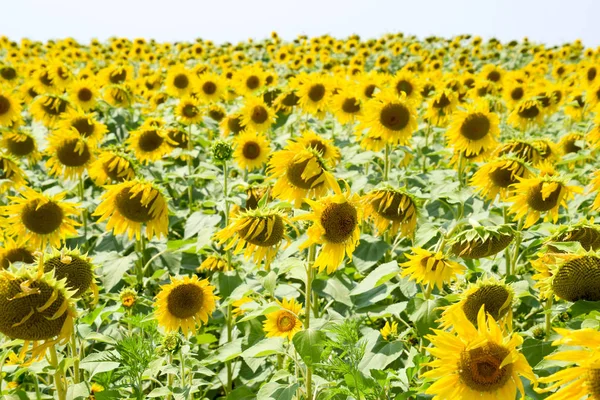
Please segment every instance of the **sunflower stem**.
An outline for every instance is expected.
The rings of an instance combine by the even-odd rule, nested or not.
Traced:
[[[73,329],[71,337],[71,349],[73,360],[73,375],[74,383],[77,384],[80,382],[80,367],[79,369],[80,362],[78,357],[77,344],[77,336],[75,324],[75,319],[73,319]]]
[[[84,238],[82,246],[85,250],[87,247],[87,233],[88,229],[87,218],[87,207],[82,207],[81,215],[84,231]],[[83,175],[80,175],[78,185],[78,190],[81,203],[84,203],[85,199],[84,192],[85,188]]]
[[[426,172],[427,160],[427,156],[425,155],[425,151],[428,147],[429,143],[429,138],[431,131],[432,127],[432,123],[428,123],[427,129],[425,132],[425,146],[421,149],[422,165],[422,172],[424,173]]]
[[[145,264],[144,260],[145,246],[145,239],[143,235],[141,235],[137,242],[138,251],[138,255],[139,259],[136,265],[137,270],[136,275],[137,275],[138,285],[143,289],[144,266]]]
[[[462,188],[463,186],[463,180],[464,170],[463,172],[464,164],[464,157],[463,152],[460,152],[459,156],[458,165],[458,173],[459,187]]]
[[[62,368],[59,363],[55,343],[49,348],[50,354],[50,359],[52,367],[55,369],[54,376],[54,382],[56,389],[58,400],[66,400],[66,394],[65,389],[63,385],[63,372]]]
[[[180,359],[180,363],[181,373],[180,371],[181,377],[180,375],[181,381],[181,387],[184,388],[186,384],[185,383],[185,359],[183,349],[184,346],[182,345],[179,350]]]
[[[173,385],[173,374],[169,374],[167,380],[167,384],[169,388],[170,389],[171,389]],[[172,353],[169,352],[168,362],[171,367],[173,364],[173,357]],[[171,394],[169,393],[168,397],[167,395],[167,400],[171,399]]]
[[[504,251],[505,256],[506,270],[506,276],[507,278],[510,274],[511,270],[511,259],[510,250],[508,246]],[[503,213],[504,223],[507,224],[508,222],[508,217],[507,206],[503,206]]]
[[[520,250],[520,246],[522,239],[522,231],[524,220],[520,219],[518,223],[517,231],[516,234],[514,251],[513,255],[511,259],[511,266],[510,271],[507,271],[511,274],[515,274],[518,259]]]
[[[552,313],[553,295],[550,295],[546,301],[545,324],[545,330],[546,338],[549,338],[551,333],[552,327]]]
[[[306,311],[305,318],[304,327],[307,331],[310,327],[310,319],[312,290],[313,272],[313,265],[315,260],[316,254],[316,245],[312,244],[309,248],[307,268],[306,271],[307,275],[306,279],[305,298],[305,305]],[[306,368],[306,379],[305,377],[306,393],[307,399],[312,399],[312,367],[307,365]]]
[[[193,197],[193,180],[191,176],[193,175],[193,161],[191,155],[192,150],[193,152],[192,129],[192,123],[188,127],[188,132],[187,149],[188,153],[186,159],[187,164],[188,168],[188,185],[187,189],[188,195],[188,208],[191,212],[192,209]]]
[[[229,344],[232,340],[233,335],[232,332],[233,327],[232,320],[232,306],[230,302],[227,307],[227,313],[226,317],[227,319],[226,323],[227,333],[227,341]],[[232,391],[233,379],[233,371],[231,359],[226,362],[227,376],[227,380],[226,393],[228,394]]]
[[[384,182],[387,182],[389,177],[390,161],[389,162],[390,156],[390,145],[386,143],[385,148],[384,168],[384,176],[383,178]]]

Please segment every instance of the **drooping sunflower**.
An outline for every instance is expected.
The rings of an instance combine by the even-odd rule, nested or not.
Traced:
[[[106,190],[102,196],[102,202],[95,211],[93,215],[100,216],[99,222],[109,220],[105,229],[109,230],[113,229],[113,234],[118,235],[126,232],[130,240],[134,236],[139,240],[142,232],[142,224],[146,224],[146,237],[151,240],[155,235],[159,238],[168,234],[168,209],[166,200],[160,189],[152,183],[140,179],[137,179],[105,186]]]
[[[537,382],[550,385],[543,388],[535,388],[539,394],[557,391],[545,398],[549,400],[558,400],[585,399],[594,400],[600,398],[600,355],[597,351],[600,347],[600,331],[592,328],[583,328],[575,330],[560,328],[553,328],[562,337],[553,342],[552,346],[567,346],[570,350],[558,351],[546,356],[546,360],[565,362],[570,365],[550,375],[539,378]]]
[[[502,156],[486,163],[476,171],[471,180],[471,184],[475,187],[478,192],[490,201],[494,201],[499,194],[504,201],[514,190],[514,185],[518,183],[520,179],[529,178],[530,172],[526,163],[522,160],[518,158],[510,156]]]
[[[12,263],[21,262],[25,264],[33,264],[35,261],[34,253],[36,249],[32,249],[26,242],[18,242],[8,236],[3,239],[3,246],[0,250],[0,269],[8,269]]]
[[[229,263],[226,258],[222,257],[219,255],[214,254],[207,257],[204,260],[201,264],[196,270],[198,272],[203,272],[208,271],[212,272],[217,271],[228,271],[232,269],[232,267]]]
[[[334,176],[328,170],[326,162],[317,151],[312,148],[307,148],[300,143],[292,142],[283,149],[273,153],[269,162],[269,179],[278,179],[273,188],[273,196],[282,200],[294,201],[295,207],[299,208],[304,198],[319,198],[325,195],[331,189],[340,191],[339,186]]]
[[[86,112],[96,108],[97,101],[100,97],[100,94],[95,84],[94,80],[88,79],[86,80],[80,80],[72,82],[68,90],[70,100],[72,104]]]
[[[88,169],[90,177],[98,187],[115,182],[121,182],[135,178],[135,172],[132,161],[124,154],[117,150],[103,150]]]
[[[30,108],[30,112],[34,119],[43,123],[48,127],[52,127],[56,122],[60,120],[63,115],[72,109],[71,103],[67,100],[57,95],[45,94],[37,97],[31,105]]]
[[[12,94],[4,90],[0,90],[0,127],[5,126],[10,126],[19,119],[21,112],[21,105],[17,98]]]
[[[129,137],[125,142],[134,153],[137,160],[145,164],[159,160],[171,151],[171,148],[168,143],[170,140],[165,130],[157,128],[143,128],[129,132]]]
[[[235,149],[233,155],[234,159],[240,168],[249,170],[250,171],[261,168],[267,161],[271,151],[269,142],[266,137],[262,134],[251,131],[247,131],[235,137]]]
[[[196,76],[189,71],[182,65],[178,64],[170,68],[165,79],[166,90],[168,94],[174,97],[183,97],[189,95],[196,86],[197,82]]]
[[[134,102],[134,95],[129,85],[113,84],[115,85],[109,85],[103,88],[103,98],[107,103],[113,107],[118,108],[127,108],[131,106]]]
[[[90,289],[93,293],[95,298],[98,299],[98,288],[96,284],[94,271],[96,267],[88,256],[83,254],[77,249],[71,250],[64,248],[60,251],[54,249],[51,254],[44,255],[38,262],[41,262],[45,273],[52,271],[57,280],[65,280],[65,287],[73,291],[72,297],[77,299]]]
[[[171,283],[162,285],[160,291],[156,297],[155,308],[155,315],[159,325],[168,332],[181,330],[186,337],[191,333],[196,333],[197,325],[206,324],[210,315],[212,314],[216,307],[216,302],[219,298],[214,295],[215,287],[211,285],[207,279],[201,280],[195,275],[191,277],[187,276],[180,278],[170,277]]]
[[[501,144],[493,153],[497,156],[512,155],[532,165],[537,165],[542,159],[539,149],[532,141],[525,139],[510,139]]]
[[[537,273],[532,278],[537,282],[534,286],[540,290],[540,298],[547,299],[551,297],[563,299],[572,302],[581,300],[592,301],[600,301],[600,257],[595,251],[581,251],[577,253],[557,253],[547,252],[531,263]]]
[[[227,227],[216,233],[214,237],[219,245],[228,242],[225,248],[227,250],[234,248],[233,253],[237,254],[244,250],[244,255],[246,259],[252,258],[256,263],[260,263],[264,260],[267,267],[276,255],[284,240],[289,244],[291,239],[287,234],[287,227],[291,225],[291,221],[282,211],[257,208],[253,210],[246,210],[238,214],[232,219]]]
[[[573,197],[573,193],[582,193],[581,187],[572,186],[568,186],[566,180],[558,175],[542,175],[529,178],[520,178],[518,183],[514,184],[514,195],[506,199],[509,202],[513,202],[509,210],[511,213],[515,214],[514,220],[518,220],[526,216],[524,228],[528,228],[538,221],[542,213],[547,213],[546,218],[551,219],[555,224],[558,219],[559,211],[560,206],[567,208],[567,201]]]
[[[60,134],[52,135],[49,139],[50,144],[46,151],[50,158],[45,162],[49,170],[49,174],[57,177],[61,176],[65,179],[78,178],[90,166],[94,159],[94,148],[88,142],[88,141],[73,131],[64,131]]]
[[[512,241],[515,235],[513,229],[507,224],[492,226],[474,225],[462,230],[450,240],[451,249],[453,254],[464,259],[478,259],[493,256],[506,248]]]
[[[432,395],[434,400],[442,400],[446,399],[461,400],[478,399],[482,400],[515,399],[518,388],[522,398],[525,397],[521,376],[535,383],[536,378],[524,355],[517,348],[524,341],[517,333],[505,333],[490,314],[487,318],[483,306],[477,313],[477,328],[466,318],[454,324],[455,331],[434,330],[435,334],[426,336],[433,346],[426,349],[436,358],[431,362],[425,364],[432,369],[421,375],[434,381],[424,393]]]
[[[588,251],[596,250],[600,249],[600,225],[594,223],[594,218],[589,219],[591,220],[584,219],[576,223],[559,226],[552,236],[546,240],[546,244],[554,252],[560,252],[556,247],[552,246],[552,242],[562,243],[567,242],[578,242],[582,248]]]
[[[491,149],[497,145],[496,139],[500,132],[498,115],[489,111],[488,101],[478,101],[467,106],[465,110],[458,111],[453,114],[446,134],[449,144],[459,151],[464,151],[466,155],[474,154]]]
[[[119,63],[117,64],[113,64],[103,69],[98,73],[98,77],[99,81],[103,86],[118,85],[124,84],[128,81],[133,80],[134,76],[134,70],[133,66],[128,63]]]
[[[233,113],[223,118],[219,125],[220,129],[221,129],[222,135],[226,137],[230,135],[237,135],[244,131],[244,127],[242,124],[242,117],[240,113]]]
[[[404,237],[412,237],[415,230],[418,215],[416,198],[406,190],[402,188],[395,189],[390,187],[386,187],[379,189],[375,189],[363,196],[362,201],[364,209],[365,218],[374,222],[377,229],[378,234],[381,235],[388,231],[394,237],[399,230]]]
[[[17,189],[26,184],[26,177],[24,171],[20,167],[18,161],[13,156],[6,154],[0,154],[0,193],[4,193],[11,188]]]
[[[264,100],[260,97],[249,97],[251,96],[245,98],[244,106],[241,110],[241,125],[247,130],[252,130],[260,133],[268,130],[275,120],[275,114],[273,110],[265,104]]]
[[[198,100],[192,97],[183,97],[178,103],[175,110],[175,114],[181,122],[187,125],[194,124],[202,121],[203,115],[200,105]]]
[[[294,299],[289,299],[285,298],[281,301],[276,301],[282,308],[266,315],[266,319],[263,324],[263,328],[267,337],[283,337],[292,340],[293,336],[302,329],[303,325],[299,317],[302,311],[302,305]]]
[[[430,286],[431,288],[436,287],[441,290],[443,287],[444,283],[449,283],[455,279],[457,275],[465,271],[465,267],[451,260],[441,252],[434,253],[422,248],[412,247],[412,254],[405,254],[408,259],[405,263],[399,264],[404,267],[401,273],[402,278],[408,276],[417,283]]]
[[[491,278],[478,280],[476,283],[472,284],[460,294],[459,301],[445,308],[442,314],[441,321],[441,329],[453,328],[456,322],[463,320],[465,316],[475,327],[479,324],[477,320],[479,311],[483,306],[487,314],[491,316],[494,320],[506,326],[508,330],[512,330],[513,302],[514,292],[510,284]]]
[[[16,237],[20,241],[28,242],[32,247],[44,249],[48,244],[54,247],[59,247],[62,241],[68,236],[77,236],[75,226],[80,224],[71,219],[71,215],[80,215],[76,204],[61,201],[67,196],[65,192],[52,196],[48,196],[26,187],[19,197],[9,197],[10,203],[2,208],[2,214],[7,216],[6,234]]]
[[[65,288],[64,281],[58,281],[54,276],[53,272],[34,271],[30,269],[22,268],[15,271],[4,270],[0,271],[0,310],[2,317],[0,324],[0,332],[12,339],[25,340],[18,360],[23,361],[32,343],[32,361],[43,358],[46,351],[51,345],[67,343],[71,337],[73,326],[73,319],[76,315],[75,306],[72,296],[73,292]]]
[[[99,143],[108,131],[107,126],[97,120],[97,115],[94,113],[85,113],[78,111],[74,111],[67,113],[63,116],[63,120],[58,125],[58,129],[74,132],[92,143]]]
[[[282,92],[273,102],[274,109],[278,112],[283,112],[281,113],[287,114],[291,113],[295,107],[299,104],[299,98],[293,90],[291,90]]]
[[[369,135],[383,138],[387,143],[394,144],[404,145],[408,144],[413,134],[417,128],[417,122],[416,111],[413,103],[409,101],[403,96],[399,96],[389,91],[382,91],[376,95],[374,99],[368,102],[365,106],[364,114],[356,131],[368,130]]]
[[[542,126],[544,119],[544,112],[540,102],[535,98],[533,99],[525,99],[520,101],[509,115],[508,122],[514,126],[523,130],[524,130],[535,125]]]
[[[304,131],[299,139],[297,139],[297,142],[303,145],[307,148],[312,148],[318,152],[324,160],[328,162],[330,166],[334,166],[341,160],[341,154],[339,149],[334,144],[333,140],[324,138],[313,131]]]
[[[363,215],[359,195],[350,193],[348,187],[345,193],[339,192],[333,195],[325,197],[315,201],[308,199],[304,200],[312,207],[312,213],[307,214],[296,217],[296,220],[307,220],[313,223],[311,227],[307,229],[308,239],[298,247],[303,249],[315,244],[320,244],[321,248],[313,266],[321,272],[326,269],[328,274],[334,273],[346,256],[352,261],[352,255],[359,241],[360,235],[360,225]]]

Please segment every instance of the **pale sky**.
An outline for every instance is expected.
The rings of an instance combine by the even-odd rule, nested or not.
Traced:
[[[504,41],[521,38],[526,35],[533,41],[556,44],[581,38],[586,46],[593,47],[600,45],[600,0],[346,0],[305,0],[301,1],[269,0],[214,0],[208,1],[158,0],[0,0],[2,4],[0,19],[0,35],[6,35],[15,40],[24,37],[40,40],[70,36],[85,42],[92,38],[103,40],[113,35],[133,38],[137,37],[154,38],[160,41],[192,40],[198,36],[218,43],[226,41],[236,42],[250,38],[265,38],[273,29],[286,39],[292,39],[299,34],[318,35],[327,33],[337,37],[345,37],[355,32],[364,37],[377,37],[385,33],[398,31],[423,37],[430,35],[447,36],[464,33],[469,33],[487,38],[494,36]]]

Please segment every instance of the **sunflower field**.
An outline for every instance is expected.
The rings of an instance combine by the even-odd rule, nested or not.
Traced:
[[[580,41],[552,47],[524,40],[507,42],[464,35],[447,38],[390,34],[374,39],[300,36],[287,42],[274,33],[266,40],[217,45],[210,41],[162,43],[153,40],[116,38],[82,44],[71,38],[41,42],[0,37],[0,397],[4,399],[157,399],[287,400],[544,399],[557,400],[600,399],[600,226],[593,221],[600,208],[600,49],[586,48]]]

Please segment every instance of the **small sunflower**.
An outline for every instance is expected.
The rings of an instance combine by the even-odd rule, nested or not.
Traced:
[[[457,111],[452,115],[450,124],[446,134],[449,143],[458,151],[464,151],[467,155],[474,154],[493,148],[497,143],[496,139],[500,132],[499,127],[499,119],[497,114],[490,112],[487,101],[478,101],[468,106],[464,111]]]
[[[66,131],[61,134],[52,135],[49,139],[50,144],[46,151],[50,157],[46,163],[49,170],[49,174],[58,177],[60,176],[67,180],[73,178],[81,176],[85,170],[89,167],[94,159],[93,148],[87,141],[78,134],[72,131]]]
[[[115,85],[109,85],[103,88],[103,99],[111,106],[117,108],[127,108],[131,106],[134,101],[133,94],[131,88],[127,85],[113,84]]]
[[[514,126],[523,130],[535,125],[542,126],[544,119],[544,111],[540,102],[536,99],[527,99],[519,102],[510,114],[508,120],[508,122]]]
[[[348,189],[345,194],[339,192],[334,195],[322,198],[317,201],[305,199],[312,209],[312,213],[296,217],[297,220],[307,220],[313,223],[307,232],[309,238],[298,248],[303,249],[313,244],[318,244],[322,246],[313,266],[321,272],[326,269],[328,274],[334,273],[346,256],[352,261],[352,255],[360,239],[360,225],[363,213],[359,201],[359,196],[355,194],[350,194]]]
[[[185,97],[180,99],[176,107],[175,114],[181,122],[187,125],[198,123],[202,121],[203,115],[199,102],[199,101],[192,97]]]
[[[26,184],[26,177],[24,171],[20,167],[18,161],[13,156],[0,153],[0,193],[3,193],[12,188],[18,189]]]
[[[222,131],[222,135],[226,137],[230,135],[237,135],[244,131],[244,127],[242,124],[242,115],[239,113],[233,113],[223,118],[219,125]]]
[[[330,107],[331,112],[335,115],[340,124],[344,125],[353,123],[362,116],[363,105],[359,95],[357,94],[355,89],[349,88],[343,88],[343,89],[334,94],[331,98]]]
[[[542,159],[542,157],[538,146],[532,141],[524,139],[511,139],[501,144],[493,153],[498,156],[510,155],[518,158],[532,165],[537,165]]]
[[[94,271],[95,267],[90,258],[86,255],[82,254],[78,249],[70,250],[63,248],[61,251],[55,250],[50,254],[42,257],[41,261],[45,273],[52,271],[57,280],[65,280],[65,286],[74,292],[72,298],[78,298],[91,289],[97,299],[98,295],[98,288],[96,284]]]
[[[374,99],[368,102],[365,106],[364,114],[360,121],[357,131],[368,129],[370,135],[383,138],[387,143],[404,145],[408,144],[413,134],[417,129],[417,122],[416,111],[413,104],[403,96],[398,96],[388,91],[383,91],[376,95]]]
[[[340,150],[334,145],[333,140],[324,138],[313,131],[305,131],[300,138],[297,139],[297,142],[303,145],[307,148],[311,148],[317,151],[325,161],[327,161],[331,166],[335,166],[340,161],[341,157]]]
[[[277,303],[281,306],[281,309],[273,312],[266,315],[266,319],[263,324],[263,328],[266,334],[266,337],[283,337],[292,340],[293,336],[302,329],[303,325],[299,317],[302,312],[302,304],[297,303],[295,299],[289,299],[284,298],[283,301]]]
[[[21,105],[17,98],[12,94],[4,90],[0,90],[0,127],[5,126],[10,126],[16,121],[20,118],[21,110]]]
[[[291,90],[289,91],[285,91],[280,94],[273,102],[273,106],[276,112],[281,112],[285,114],[289,114],[293,111],[294,107],[298,106],[300,98],[296,95],[295,91]]]
[[[554,223],[557,223],[559,207],[567,207],[567,200],[573,197],[573,192],[581,193],[581,187],[567,186],[565,179],[557,175],[542,175],[529,178],[521,178],[518,183],[514,184],[514,195],[506,199],[509,202],[514,202],[509,211],[515,215],[514,220],[516,220],[526,217],[524,228],[528,228],[538,221],[542,213],[547,212],[547,218],[551,218]]]
[[[260,133],[268,130],[275,120],[275,114],[273,110],[265,104],[264,100],[260,97],[246,97],[243,108],[241,110],[241,125],[247,130],[252,130]]]
[[[278,179],[273,188],[273,196],[279,199],[293,201],[296,207],[300,206],[304,198],[318,198],[324,196],[332,188],[337,191],[340,191],[339,186],[334,176],[328,171],[326,162],[317,151],[311,148],[307,148],[301,144],[296,142],[292,142],[282,150],[273,153],[269,162],[269,169],[270,179]]]
[[[514,190],[514,185],[518,183],[520,179],[524,179],[529,177],[530,173],[526,163],[519,158],[508,156],[502,156],[486,163],[477,170],[471,179],[471,183],[479,193],[489,200],[494,201],[499,194],[504,201]]]
[[[431,369],[421,375],[434,381],[424,393],[434,396],[434,400],[450,399],[457,400],[465,400],[478,399],[482,400],[515,399],[518,389],[523,399],[525,395],[521,375],[534,383],[536,378],[524,355],[517,348],[524,341],[517,333],[505,333],[490,314],[487,319],[483,306],[477,314],[477,328],[466,318],[454,325],[455,332],[435,330],[435,334],[426,336],[433,346],[426,348],[436,359],[426,364]]]
[[[465,271],[465,267],[451,260],[441,252],[434,253],[422,248],[412,248],[412,254],[405,254],[409,260],[399,265],[405,267],[401,273],[402,278],[407,276],[411,279],[420,284],[426,284],[433,288],[434,286],[441,290],[443,287],[444,283],[449,283],[455,279],[457,275]]]
[[[167,93],[174,97],[184,97],[191,94],[192,90],[196,87],[197,79],[194,74],[189,71],[182,65],[175,65],[169,69],[165,81]]]
[[[364,196],[362,200],[365,214],[365,218],[374,222],[379,236],[388,231],[394,237],[400,230],[403,237],[413,237],[418,215],[416,198],[409,193],[404,189],[383,188],[373,190]]]
[[[511,243],[514,238],[514,232],[509,225],[489,226],[475,225],[461,231],[452,238],[450,242],[452,253],[464,259],[478,259],[493,256],[506,248]]]
[[[93,143],[99,143],[108,131],[107,126],[97,120],[97,115],[94,113],[86,113],[74,111],[64,115],[63,119],[59,124],[58,129],[74,132]]]
[[[265,164],[269,157],[270,153],[270,147],[269,142],[264,135],[250,131],[246,131],[235,138],[235,149],[233,155],[234,159],[240,168],[249,170],[250,171],[261,168]]]
[[[34,119],[45,124],[46,126],[51,127],[72,109],[71,103],[67,100],[57,95],[45,94],[37,97],[31,105],[30,108],[30,112]]]
[[[25,264],[31,264],[35,263],[34,250],[25,242],[18,242],[7,236],[3,241],[3,246],[0,250],[0,269],[8,269],[12,263],[21,262]]]
[[[593,177],[590,183],[591,185],[592,191],[598,192],[595,198],[591,208],[594,210],[599,210],[600,208],[600,171],[596,171],[593,175]]]
[[[218,255],[211,255],[206,257],[199,267],[195,270],[198,272],[211,271],[209,272],[222,271],[231,271],[232,267],[225,258]]]
[[[304,111],[316,116],[319,117],[327,110],[327,106],[332,92],[329,80],[326,76],[315,73],[313,74],[307,74],[291,83],[291,85],[299,99],[298,104]]]
[[[25,188],[20,197],[9,197],[10,203],[2,208],[2,212],[7,218],[6,233],[17,237],[19,241],[27,242],[36,248],[45,248],[48,243],[54,247],[59,247],[62,241],[68,236],[77,236],[75,226],[80,225],[69,217],[79,214],[77,204],[62,202],[67,193],[62,193],[52,196],[42,194],[30,188]]]
[[[600,398],[600,355],[597,351],[600,347],[600,333],[597,329],[589,328],[583,328],[575,330],[570,330],[562,328],[553,328],[562,337],[553,342],[552,346],[565,346],[572,350],[566,350],[558,351],[546,356],[546,360],[568,363],[566,367],[551,375],[539,378],[538,382],[544,384],[551,384],[543,388],[536,388],[537,393],[547,393],[557,390],[545,399],[554,400],[587,399],[591,400]]]
[[[149,240],[155,236],[159,237],[168,235],[168,209],[166,200],[160,189],[152,183],[137,179],[112,185],[105,186],[106,190],[102,197],[102,202],[98,207],[93,215],[100,216],[98,223],[108,219],[106,230],[112,230],[116,236],[126,232],[130,240],[134,236],[139,240],[142,232],[142,224],[146,224],[146,236]]]
[[[160,291],[156,297],[155,307],[156,309],[155,313],[159,326],[163,327],[167,332],[178,331],[180,328],[185,336],[189,336],[190,331],[195,334],[197,325],[206,324],[210,315],[213,313],[216,307],[216,302],[219,298],[213,293],[215,289],[206,279],[200,281],[197,276],[178,278],[171,277],[171,283],[162,285]]]
[[[396,337],[398,336],[398,322],[395,322],[395,321],[390,324],[391,323],[387,320],[384,326],[380,331],[381,336],[385,340],[391,340]]]
[[[388,86],[394,90],[398,96],[404,95],[408,99],[414,101],[419,104],[421,100],[421,93],[423,89],[423,84],[416,74],[412,72],[404,70],[404,71],[399,72],[389,81]]]
[[[116,150],[103,150],[91,165],[88,170],[90,177],[98,187],[115,182],[121,182],[135,178],[135,171],[133,167],[133,164],[127,156]]]
[[[72,104],[86,112],[95,108],[98,100],[100,98],[100,94],[93,80],[80,80],[72,82],[68,90],[69,98]]]
[[[171,151],[171,147],[169,145],[170,140],[165,130],[158,128],[142,128],[130,132],[126,143],[134,153],[137,160],[145,164],[159,160]]]
[[[436,126],[445,126],[450,117],[456,109],[458,102],[458,97],[456,93],[449,89],[444,89],[435,94],[428,102],[428,107],[425,115],[429,122],[430,123]]]
[[[220,76],[212,73],[206,73],[199,76],[199,81],[197,87],[197,95],[203,102],[208,103],[215,103],[219,101],[222,97],[225,91],[226,87],[225,83]]]
[[[244,250],[244,255],[247,260],[251,257],[257,264],[264,260],[268,266],[276,255],[284,240],[289,244],[291,240],[286,232],[287,226],[291,225],[291,220],[281,211],[264,209],[260,209],[248,210],[239,213],[232,219],[228,226],[216,233],[214,237],[219,245],[229,242],[224,249],[227,250],[234,248],[234,254],[238,254]]]

